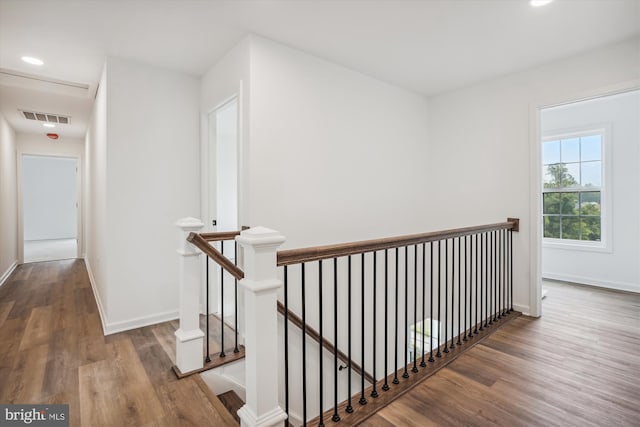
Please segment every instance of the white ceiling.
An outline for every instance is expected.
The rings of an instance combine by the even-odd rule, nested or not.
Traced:
[[[143,0],[70,1],[56,0],[0,0],[0,68],[90,85],[89,97],[66,96],[10,86],[0,81],[0,110],[18,132],[44,132],[39,125],[27,122],[17,112],[18,108],[72,115],[72,126],[61,125],[55,130],[62,135],[82,137],[95,89],[106,55],[121,56],[198,75],[203,74],[228,50],[248,33],[255,33],[303,50],[383,80],[426,95],[432,95],[524,69],[640,35],[640,0],[558,0],[543,8],[532,8],[527,0],[378,0],[291,0],[287,1]],[[45,65],[39,68],[19,61],[24,54],[43,58]]]

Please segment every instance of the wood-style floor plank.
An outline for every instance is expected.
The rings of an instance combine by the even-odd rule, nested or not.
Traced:
[[[235,426],[239,425],[214,395],[203,390],[199,374],[178,381],[171,368],[174,363],[176,322],[168,322],[105,337],[83,260],[66,260],[57,262],[35,263],[19,266],[0,289],[0,403],[70,404],[70,426]],[[219,335],[219,331],[214,324],[212,333]]]
[[[556,282],[544,282],[549,291],[543,302],[543,317],[536,319],[523,317],[515,319],[437,373],[361,424],[365,426],[456,425],[483,426],[640,426],[640,295]]]

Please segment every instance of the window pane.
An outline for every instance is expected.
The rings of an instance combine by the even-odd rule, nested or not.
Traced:
[[[544,216],[544,237],[549,238],[560,238],[560,216]]]
[[[580,138],[572,138],[570,139],[563,139],[561,142],[561,160],[563,163],[576,162],[580,161]]]
[[[580,214],[583,216],[600,216],[601,210],[600,192],[581,192],[580,195]]]
[[[545,166],[544,173],[544,188],[566,188],[577,187],[579,184],[579,177],[580,163],[575,163],[573,164],[554,164]]]
[[[565,239],[580,240],[580,222],[579,217],[575,216],[561,216],[561,238]]]
[[[561,193],[543,193],[543,214],[560,214],[560,207]]]
[[[574,193],[568,192],[570,193],[561,193],[561,214],[566,215],[578,215],[579,203],[579,193]]]
[[[543,164],[545,165],[557,163],[560,163],[560,141],[556,140],[552,141],[543,142]]]
[[[592,162],[588,162],[582,163],[582,176],[581,183],[583,187],[589,187],[593,186],[600,187],[601,185],[601,161],[594,161]]]
[[[595,241],[601,241],[601,222],[599,217],[583,217],[581,221],[582,233],[582,240]]]
[[[594,136],[581,137],[581,161],[602,160],[601,147],[601,135],[592,135]]]
[[[574,188],[579,186],[580,180],[580,163],[570,163],[565,165],[566,169],[566,172],[563,177],[563,181],[561,186],[565,188]]]

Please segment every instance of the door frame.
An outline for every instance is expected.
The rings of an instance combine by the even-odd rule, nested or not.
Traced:
[[[542,198],[541,193],[542,171],[542,164],[540,144],[542,136],[541,127],[541,111],[544,109],[627,92],[640,89],[640,79],[635,79],[578,93],[560,95],[550,98],[534,100],[530,105],[529,112],[529,127],[530,133],[529,137],[530,155],[530,191],[531,195],[530,210],[531,225],[530,230],[530,253],[529,268],[530,272],[529,301],[529,315],[539,318],[542,314],[542,266],[541,262],[542,254]]]
[[[70,153],[60,153],[44,152],[36,150],[23,150],[18,147],[17,154],[16,164],[17,172],[17,197],[18,247],[18,264],[24,264],[24,211],[23,162],[24,156],[32,156],[58,158],[75,159],[77,167],[76,178],[76,188],[77,212],[76,225],[77,229],[76,238],[77,243],[76,252],[76,258],[81,258],[84,251],[84,233],[83,186],[83,162],[82,156]]]
[[[243,110],[244,106],[242,80],[236,90],[224,98],[213,107],[207,110],[202,111],[201,117],[201,213],[204,225],[204,231],[213,231],[212,220],[215,213],[210,210],[210,199],[211,191],[216,191],[215,170],[212,166],[212,159],[210,135],[211,128],[209,124],[209,118],[214,116],[216,111],[235,100],[237,104],[237,160],[238,224],[243,224],[245,220],[246,204],[245,193],[246,180],[245,161],[246,144],[244,130]],[[201,293],[201,314],[205,313],[206,280],[202,280]],[[209,303],[211,308],[218,307],[218,297],[217,292],[212,292],[209,296]],[[206,278],[206,258],[203,259],[201,277]],[[210,277],[214,276],[214,280],[218,280],[215,270],[210,268]]]

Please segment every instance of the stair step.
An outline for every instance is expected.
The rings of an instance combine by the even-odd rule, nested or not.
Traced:
[[[245,403],[233,390],[231,390],[217,396],[218,398],[229,412],[235,419],[240,424],[240,419],[237,412]]]
[[[240,423],[239,419],[236,413],[230,413],[227,407],[211,390],[202,379],[199,375],[194,375],[192,378],[207,397],[210,402],[216,411],[224,420],[225,426],[232,427],[239,427]]]

